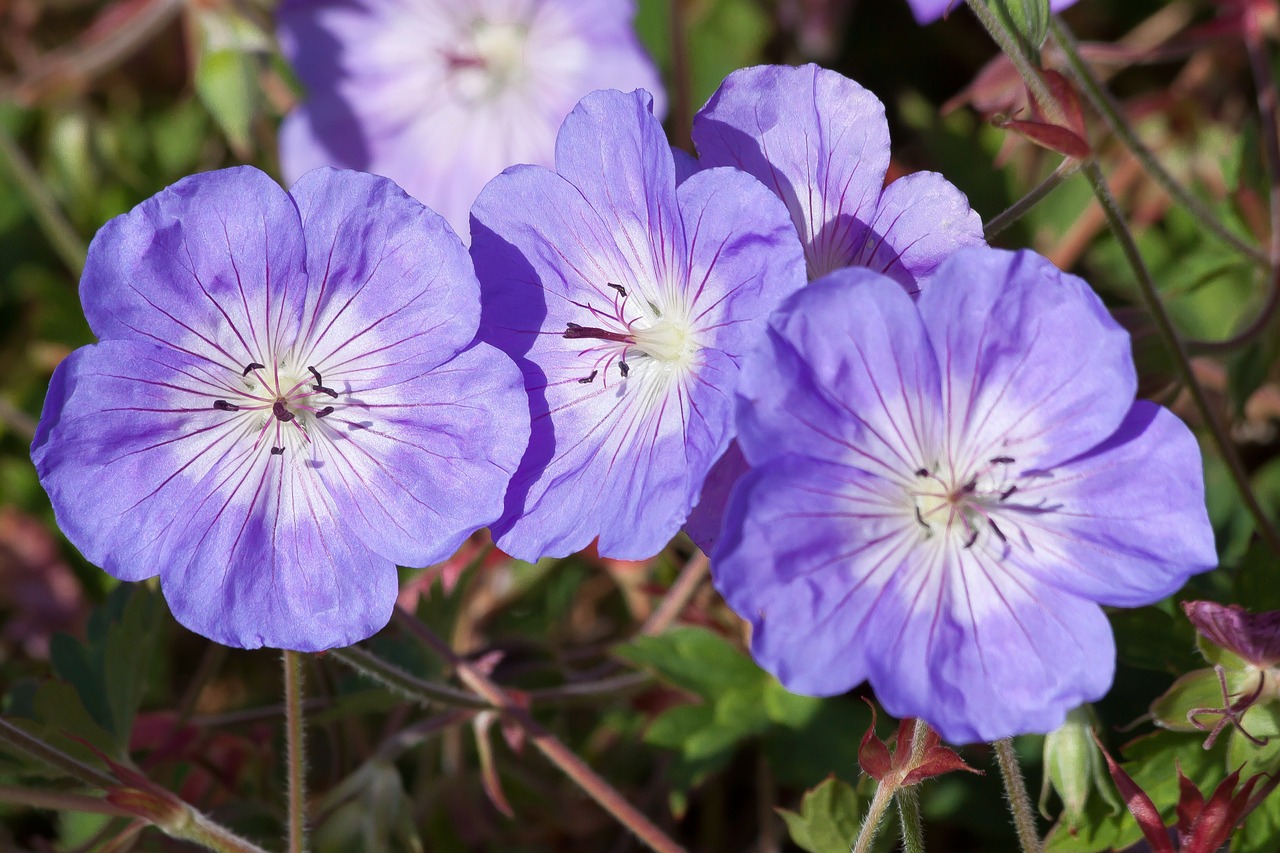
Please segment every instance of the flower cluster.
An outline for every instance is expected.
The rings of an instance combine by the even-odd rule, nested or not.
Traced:
[[[714,581],[731,607],[752,624],[754,657],[798,693],[838,694],[868,679],[891,714],[920,718],[957,743],[1057,728],[1070,708],[1103,695],[1111,683],[1115,650],[1102,608],[1155,602],[1215,562],[1192,433],[1165,408],[1138,401],[1128,338],[1086,284],[1035,255],[989,249],[964,194],[933,172],[885,182],[890,148],[882,104],[854,82],[818,67],[756,67],[733,72],[694,120],[695,159],[669,146],[648,91],[595,90],[569,109],[588,67],[594,84],[632,81],[651,72],[637,53],[622,51],[604,71],[572,44],[634,47],[631,36],[604,36],[630,19],[630,3],[492,3],[468,18],[453,3],[285,2],[280,28],[312,96],[283,129],[288,172],[330,159],[395,174],[456,224],[470,206],[470,253],[444,220],[383,177],[326,168],[305,172],[289,192],[247,167],[189,177],[102,228],[91,250],[80,292],[98,343],[74,352],[55,373],[32,454],[64,531],[88,558],[123,580],[157,575],[177,618],[228,645],[321,649],[361,640],[386,623],[396,587],[395,566],[437,563],[486,524],[506,553],[530,561],[595,545],[606,558],[650,558],[687,524],[712,552]],[[302,49],[309,40],[344,32],[337,60]],[[411,10],[439,43],[386,22]],[[542,129],[566,113],[553,145]]]

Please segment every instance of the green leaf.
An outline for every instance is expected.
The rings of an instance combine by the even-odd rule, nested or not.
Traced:
[[[725,639],[703,628],[679,627],[655,637],[641,637],[613,649],[616,655],[636,665],[653,671],[661,678],[706,699],[714,699],[734,691],[763,691],[769,677],[745,655]]]
[[[195,77],[196,92],[239,157],[248,158],[251,152],[251,125],[260,105],[260,88],[258,84],[259,63],[257,57],[230,48],[206,52],[200,58]]]
[[[1182,673],[1200,666],[1201,662],[1192,650],[1194,630],[1185,618],[1176,618],[1155,606],[1114,611],[1108,615],[1115,634],[1118,660],[1124,665],[1166,673]]]
[[[857,795],[852,786],[832,776],[805,794],[802,800],[799,812],[777,809],[786,823],[792,840],[809,853],[848,853],[857,835],[860,824],[860,809]]]
[[[1262,538],[1252,541],[1235,572],[1232,600],[1248,603],[1248,609],[1256,613],[1280,609],[1280,563]]]

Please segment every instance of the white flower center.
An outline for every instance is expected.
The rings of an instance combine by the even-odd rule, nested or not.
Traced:
[[[916,471],[907,492],[908,507],[923,535],[929,537],[940,534],[945,542],[958,542],[964,548],[972,547],[981,537],[989,537],[999,545],[1006,542],[1006,535],[999,525],[998,518],[1017,489],[1008,467],[1015,461],[1007,457],[996,457],[978,471],[960,477],[955,471],[944,472],[923,468]]]
[[[647,328],[634,330],[635,347],[645,354],[658,361],[682,365],[690,364],[698,348],[687,325],[663,317]]]
[[[526,72],[525,48],[528,38],[528,28],[522,24],[508,23],[492,23],[481,20],[474,23],[468,40],[458,47],[457,51],[446,54],[456,92],[463,101],[472,102],[492,99],[519,82]]]
[[[311,442],[311,434],[321,420],[335,412],[335,403],[342,403],[342,394],[326,383],[316,367],[299,368],[286,360],[273,366],[253,362],[247,365],[225,399],[216,399],[211,408],[237,420],[247,432],[256,434],[255,446],[267,447],[273,455],[282,455],[287,448],[300,449]]]

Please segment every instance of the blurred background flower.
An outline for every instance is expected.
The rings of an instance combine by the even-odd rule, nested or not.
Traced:
[[[665,115],[665,97],[655,68],[639,44],[632,26],[635,8],[629,0],[285,0],[278,13],[280,43],[307,90],[306,100],[284,120],[280,144],[282,170],[290,182],[315,166],[332,165],[375,172],[392,178],[412,195],[447,218],[466,241],[469,207],[485,183],[507,167],[521,162],[552,166],[556,133],[562,119],[582,96],[598,88],[645,89],[654,95],[656,114]]]

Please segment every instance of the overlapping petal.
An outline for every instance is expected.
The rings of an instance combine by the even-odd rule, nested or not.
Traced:
[[[851,268],[834,273],[791,296],[770,319],[767,332],[770,344],[748,354],[741,382],[738,415],[739,441],[747,461],[754,466],[782,454],[795,453],[857,466],[893,478],[911,477],[926,461],[920,451],[934,442],[939,431],[939,368],[924,327],[910,297],[884,277],[865,269]]]
[[[965,4],[964,0],[908,0],[909,4],[917,22],[921,24],[926,24],[943,17],[962,8]],[[1050,0],[1050,9],[1055,12],[1060,11],[1074,4],[1078,0]]]
[[[532,440],[508,496],[505,516],[494,527],[499,546],[524,559],[571,552],[599,537],[600,552],[619,558],[648,557],[662,548],[686,518],[708,469],[731,439],[731,396],[740,358],[772,306],[803,283],[801,251],[782,204],[754,180],[733,170],[711,169],[690,176],[677,190],[673,157],[644,93],[599,92],[587,97],[567,120],[558,147],[559,174],[535,167],[511,168],[489,184],[474,205],[472,252],[482,284],[482,337],[519,361],[530,395]],[[657,358],[631,337],[658,326],[667,329],[677,350]]]
[[[946,426],[949,452],[959,458],[983,459],[1000,455],[1016,458],[1022,466],[1048,468],[1087,451],[1114,434],[1131,407],[1137,385],[1128,336],[1082,279],[1060,272],[1049,260],[1030,252],[1008,253],[977,248],[959,251],[940,266],[933,282],[919,297],[919,309],[943,368],[943,398],[949,414]]]

